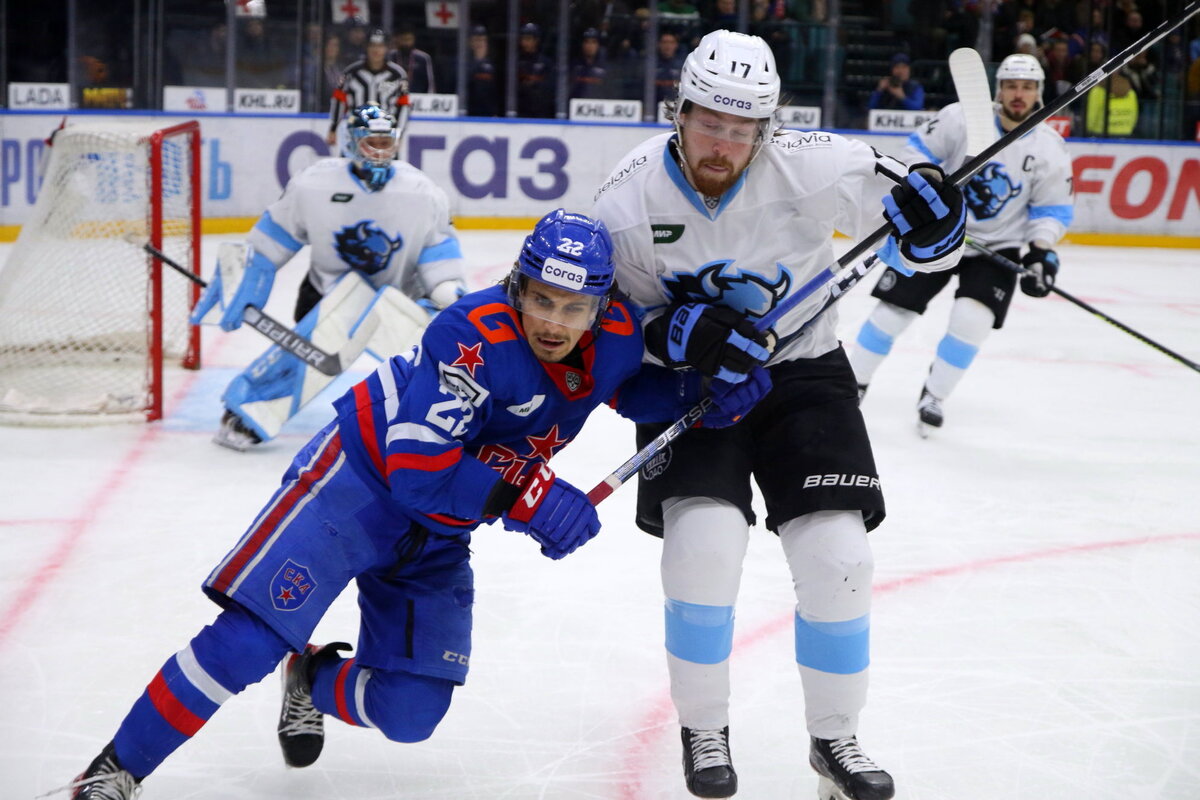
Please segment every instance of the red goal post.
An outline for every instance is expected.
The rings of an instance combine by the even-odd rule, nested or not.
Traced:
[[[164,360],[177,360],[184,368],[199,368],[201,336],[186,318],[199,296],[199,287],[177,276],[164,278],[162,266],[126,237],[147,241],[200,275],[200,127],[195,121],[166,126],[152,122],[104,121],[70,123],[55,133],[42,184],[35,206],[0,270],[0,423],[78,425],[163,417]]]

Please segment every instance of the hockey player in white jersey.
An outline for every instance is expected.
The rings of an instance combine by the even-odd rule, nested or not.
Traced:
[[[898,336],[926,309],[929,301],[947,285],[952,274],[958,275],[958,285],[948,324],[918,400],[918,426],[923,436],[944,423],[943,402],[949,397],[992,330],[1002,328],[1017,282],[1017,274],[982,255],[974,254],[969,250],[955,271],[905,276],[889,268],[880,278],[872,294],[881,300],[860,329],[851,357],[861,396]],[[1020,278],[1021,291],[1032,297],[1046,297],[1060,267],[1054,247],[1073,219],[1072,166],[1061,136],[1047,125],[1041,125],[997,154],[965,187],[968,235],[1033,272]],[[1012,130],[1040,107],[1044,72],[1035,57],[1018,53],[1005,58],[996,72],[996,123],[1001,132]],[[971,154],[966,153],[966,122],[961,104],[950,104],[909,138],[904,156],[938,163],[948,172],[958,169]],[[1027,245],[1025,256],[1020,258],[1020,248]]]
[[[343,350],[363,324],[375,327],[365,347],[376,358],[384,359],[415,344],[433,313],[455,301],[464,291],[461,250],[451,223],[448,195],[420,170],[395,158],[403,131],[395,118],[377,105],[364,105],[348,116],[346,157],[322,159],[291,179],[282,196],[265,211],[243,244],[222,247],[217,272],[193,314],[194,321],[219,323],[226,331],[240,327],[247,306],[264,307],[277,271],[306,245],[311,245],[309,270],[300,287],[295,309],[296,332],[328,352]],[[222,397],[226,409],[214,442],[243,451],[275,437],[284,423],[333,380],[274,345],[232,381]]]
[[[767,509],[766,527],[779,535],[795,586],[795,653],[804,691],[810,763],[819,774],[821,797],[885,800],[894,794],[893,779],[862,752],[856,736],[867,687],[869,613],[873,562],[866,534],[884,519],[883,498],[849,363],[836,337],[836,312],[832,307],[797,335],[822,300],[819,292],[782,317],[771,335],[756,332],[752,324],[834,262],[833,231],[859,238],[878,228],[882,212],[895,227],[879,255],[897,269],[926,271],[952,268],[962,253],[964,215],[962,194],[934,167],[913,168],[835,133],[780,131],[776,121],[780,82],[770,48],[758,37],[718,30],[705,36],[683,64],[673,132],[651,138],[623,158],[597,194],[593,214],[606,222],[613,237],[619,283],[644,315],[648,359],[687,377],[688,369],[731,382],[768,379],[773,388],[753,410],[729,429],[691,429],[643,467],[640,477],[637,522],[647,532],[664,537],[661,568],[665,597],[666,645],[672,697],[680,719],[686,787],[698,797],[730,797],[738,787],[729,747],[729,669],[735,606],[753,513],[751,476],[759,486]],[[638,447],[646,445],[669,423],[638,425]]]

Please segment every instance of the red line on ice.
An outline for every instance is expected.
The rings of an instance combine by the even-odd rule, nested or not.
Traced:
[[[1187,540],[1200,540],[1200,532],[1059,546],[1005,556],[999,556],[926,570],[912,575],[879,582],[874,586],[874,594],[880,595],[950,576],[986,570],[991,568],[1095,551]],[[635,725],[634,742],[627,748],[620,774],[628,777],[619,784],[617,796],[623,800],[639,800],[645,796],[643,777],[647,772],[646,760],[655,750],[658,736],[675,733],[674,708],[668,690],[649,702],[650,708]],[[737,637],[733,649],[739,657],[743,652],[793,628],[793,613],[788,613],[765,623]],[[668,769],[677,769],[676,761],[672,760]]]

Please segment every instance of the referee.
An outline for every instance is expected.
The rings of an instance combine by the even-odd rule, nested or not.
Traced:
[[[390,113],[395,113],[399,129],[404,130],[410,112],[407,75],[400,65],[386,60],[390,37],[383,29],[376,29],[370,32],[366,47],[366,56],[352,63],[344,70],[332,95],[329,128],[325,142],[332,146],[338,143],[339,124],[349,109],[353,109],[369,103],[376,104]]]

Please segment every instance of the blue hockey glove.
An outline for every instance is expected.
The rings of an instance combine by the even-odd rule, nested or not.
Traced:
[[[714,377],[731,384],[742,383],[753,368],[764,363],[770,356],[770,338],[767,333],[757,331],[744,314],[728,307],[691,303],[677,306],[651,322],[647,329],[647,341],[652,353],[670,367],[692,367],[706,377]]]
[[[256,252],[247,265],[241,281],[236,290],[220,321],[220,327],[226,331],[235,330],[241,326],[247,306],[254,306],[260,308],[264,307],[272,289],[276,268],[268,259]]]
[[[945,180],[944,172],[937,166],[930,164],[917,164],[912,167],[904,182],[892,189],[890,195],[883,197],[884,214],[901,243],[901,251],[906,258],[917,263],[935,261],[963,244],[965,233],[966,207],[960,189]]]
[[[501,516],[507,529],[526,533],[541,545],[542,554],[552,559],[561,559],[594,537],[600,529],[600,522],[595,508],[583,492],[565,481],[557,478],[549,467],[542,463],[530,476],[522,493],[508,512]]]
[[[756,366],[749,374],[746,380],[736,384],[731,384],[721,380],[714,380],[710,387],[710,394],[713,404],[701,419],[701,426],[709,428],[721,428],[733,425],[746,415],[772,388],[771,376],[764,367]]]
[[[1044,249],[1031,243],[1028,251],[1022,259],[1022,265],[1033,274],[1023,275],[1020,279],[1020,288],[1026,295],[1037,298],[1045,297],[1051,290],[1054,285],[1060,264],[1057,253],[1051,249]]]
[[[261,309],[269,297],[273,283],[276,267],[265,257],[255,251],[243,268],[239,282],[223,312],[219,322],[221,328],[226,331],[236,330],[242,324],[246,307],[255,306]],[[225,265],[219,264],[215,274],[193,311],[191,318],[192,324],[199,324],[201,318],[222,300],[225,290],[224,282],[230,274],[236,275],[236,269],[230,272]]]

